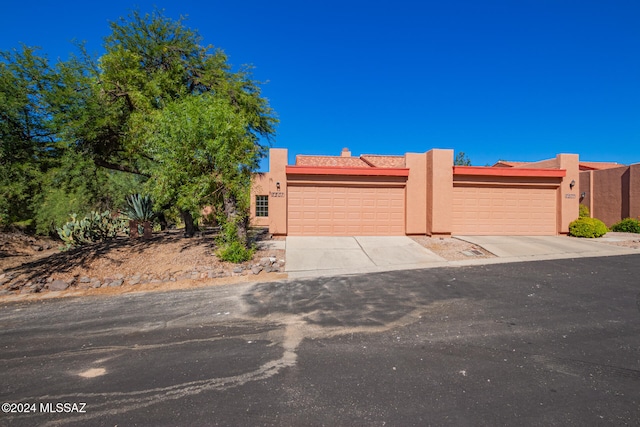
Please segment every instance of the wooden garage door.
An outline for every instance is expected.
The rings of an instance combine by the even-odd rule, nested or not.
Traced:
[[[288,186],[288,235],[342,236],[391,235],[405,235],[404,216],[404,188],[394,187],[319,186],[318,186]]]
[[[552,188],[500,187],[464,186],[456,186],[453,192],[453,234],[466,235],[556,235],[556,190]]]

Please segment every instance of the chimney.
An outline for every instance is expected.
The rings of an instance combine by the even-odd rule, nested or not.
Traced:
[[[343,148],[341,153],[341,157],[351,157],[351,153],[347,147]]]

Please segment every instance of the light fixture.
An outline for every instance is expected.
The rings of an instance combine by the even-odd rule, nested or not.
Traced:
[[[586,192],[582,192],[580,196],[581,199],[584,199],[586,196]]]
[[[276,181],[276,185],[277,191],[280,191],[281,188],[279,180],[277,183]]]
[[[569,185],[571,190],[572,188],[573,190],[573,186],[574,187],[576,183],[575,184],[575,180],[572,180]]]

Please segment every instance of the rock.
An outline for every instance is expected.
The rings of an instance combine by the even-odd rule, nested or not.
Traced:
[[[243,269],[243,267],[239,266],[240,267],[236,267],[233,269],[233,273],[240,274],[238,273],[242,273]]]
[[[269,273],[273,271],[272,267],[265,267],[264,270],[265,273]]]
[[[123,282],[124,282],[123,279],[117,279],[112,281],[107,285],[110,287],[118,287],[122,286]]]
[[[124,274],[119,273],[114,275],[114,279],[117,280],[124,279]]]
[[[62,280],[54,280],[50,283],[49,283],[48,287],[50,291],[61,291],[65,290],[69,287],[68,283]]]
[[[79,283],[90,283],[91,281],[92,280],[88,277],[84,276],[79,279]]]
[[[270,266],[271,264],[270,258],[268,257],[262,257],[260,260],[260,265],[263,266]]]
[[[270,259],[271,264],[276,263],[277,259],[276,257],[269,257],[269,261]]]
[[[128,281],[128,284],[131,285],[135,285],[139,284],[141,279],[141,275],[137,274],[132,276],[131,276]]]
[[[10,293],[12,292],[7,289],[0,289],[0,295],[7,295],[12,294]]]
[[[218,277],[217,273],[215,271],[211,270],[207,272],[207,278],[212,279]]]
[[[93,279],[90,283],[92,288],[100,288],[102,284],[100,280],[96,279]]]
[[[4,285],[4,284],[9,282],[9,279],[4,277],[1,277],[0,280],[0,286]]]
[[[280,268],[276,265],[275,265],[271,267],[271,272],[280,272]]]
[[[255,266],[251,268],[251,270],[254,275],[257,275],[264,269],[260,266]]]
[[[42,251],[43,249],[42,247],[37,245],[34,245],[30,248],[33,248],[31,249],[37,252]]]

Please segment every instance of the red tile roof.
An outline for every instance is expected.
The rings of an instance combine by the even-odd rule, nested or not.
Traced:
[[[328,156],[318,156],[296,155],[296,166],[331,166],[354,167],[369,167],[370,165],[357,157]]]
[[[404,168],[406,164],[405,163],[405,156],[395,156],[373,155],[361,155],[360,158],[364,161],[375,167],[388,168]]]
[[[600,170],[626,166],[621,164],[612,162],[579,162],[579,170]]]
[[[533,162],[523,162],[505,161],[501,160],[499,161],[492,166],[495,167],[517,167],[526,165]]]
[[[579,161],[579,169],[583,171],[584,170],[598,170],[614,168],[624,166],[624,165],[612,162],[587,162]],[[501,160],[494,164],[493,167],[518,167],[525,166],[531,162],[523,162],[503,161]]]

